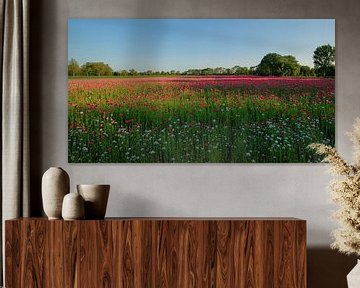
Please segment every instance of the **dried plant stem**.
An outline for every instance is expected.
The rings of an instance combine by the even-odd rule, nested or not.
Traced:
[[[343,226],[336,230],[332,234],[334,241],[331,246],[334,249],[336,249],[346,254],[356,254],[360,256],[360,118],[355,121],[353,132],[350,135],[353,144],[355,165],[351,165],[342,158],[335,148],[323,144],[315,143],[308,146],[316,151],[316,153],[324,156],[323,162],[329,163],[332,166],[330,170],[336,178],[332,180],[329,186],[332,200],[338,205],[338,209],[333,214],[332,218]]]

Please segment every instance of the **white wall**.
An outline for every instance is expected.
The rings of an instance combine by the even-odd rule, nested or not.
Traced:
[[[92,0],[46,0],[37,2],[32,1],[33,9],[32,48],[38,50],[30,52],[37,57],[32,59],[31,97],[35,100],[32,106],[32,122],[34,143],[32,158],[38,161],[38,170],[37,179],[49,166],[61,166],[67,170],[71,177],[71,189],[75,190],[78,183],[111,183],[111,189],[107,216],[292,216],[308,220],[308,243],[309,247],[326,246],[330,243],[329,233],[334,225],[329,219],[329,214],[332,208],[326,189],[330,176],[325,173],[327,168],[322,164],[293,165],[289,164],[212,164],[194,165],[176,164],[139,165],[133,164],[99,165],[67,164],[67,17],[137,17],[150,18],[167,17],[204,18],[209,17],[232,18],[336,18],[337,77],[336,81],[336,146],[349,160],[351,156],[351,145],[345,135],[345,131],[350,131],[354,119],[360,114],[360,4],[355,0],[312,0],[275,0],[271,1],[219,0],[174,1],[158,0],[108,0],[104,1]]]

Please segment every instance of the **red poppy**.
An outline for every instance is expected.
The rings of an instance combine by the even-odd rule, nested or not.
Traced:
[[[134,119],[128,119],[124,120],[124,122],[125,124],[129,124],[134,122]]]

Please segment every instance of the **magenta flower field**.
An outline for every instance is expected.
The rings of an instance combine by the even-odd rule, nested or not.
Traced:
[[[293,163],[316,162],[320,160],[307,146],[314,141],[334,146],[335,130],[335,78],[321,78],[238,76],[179,76],[177,77],[147,77],[73,78],[68,80],[68,135],[69,145],[68,152],[69,162],[82,163],[204,163]]]

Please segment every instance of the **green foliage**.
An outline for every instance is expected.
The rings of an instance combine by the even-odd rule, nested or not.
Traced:
[[[326,76],[334,77],[335,75],[335,65],[330,65],[330,66],[326,68],[325,72]]]
[[[205,75],[251,75],[255,74],[254,71],[249,68],[237,65],[231,68],[219,67],[213,68],[195,69],[191,69],[187,70],[182,73],[176,73],[176,75],[182,74],[183,75],[192,75],[196,76]]]
[[[315,74],[314,69],[310,68],[310,67],[305,65],[301,65],[300,68],[300,72],[299,76],[315,76]]]
[[[298,62],[294,56],[291,55],[281,56],[282,68],[282,76],[298,76],[300,72],[300,66]]]
[[[108,76],[113,75],[113,71],[111,67],[109,65],[102,62],[86,62],[85,64],[81,66],[81,70],[83,75],[86,76]]]
[[[314,66],[316,75],[325,77],[326,76],[335,76],[335,47],[328,44],[327,45],[323,45],[316,48],[313,55]]]
[[[294,56],[290,55],[283,56],[279,54],[275,53],[269,53],[263,57],[261,61],[256,70],[258,75],[269,76],[298,76],[300,73],[300,66],[298,62]]]
[[[121,70],[119,73],[120,76],[125,76],[129,75],[129,72],[126,70]]]
[[[77,61],[76,60],[72,58],[68,63],[68,76],[79,76],[81,74],[81,70],[79,65]]]
[[[248,75],[252,74],[249,68],[245,67],[237,66],[235,66],[231,69],[233,70],[233,74],[238,75]]]
[[[210,75],[214,74],[214,70],[211,68],[204,68],[206,69],[202,69],[201,72],[202,75]]]

